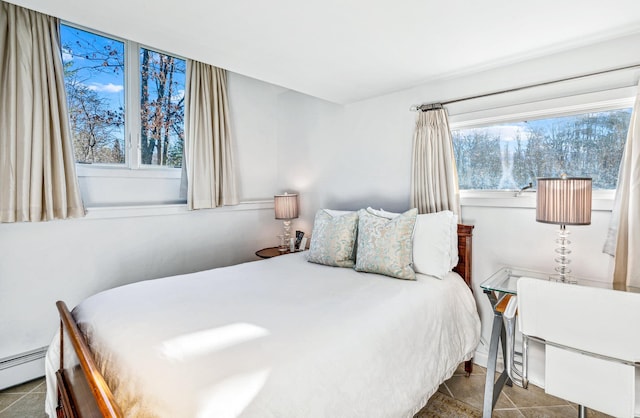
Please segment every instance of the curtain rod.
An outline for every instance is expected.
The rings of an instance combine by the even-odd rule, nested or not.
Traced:
[[[502,94],[514,92],[531,88],[544,86],[562,82],[570,81],[578,79],[619,71],[636,68],[640,68],[640,63],[627,66],[604,70],[555,80],[533,84],[523,86],[494,92],[465,97],[442,102],[429,104],[414,105],[410,107],[410,111],[426,111],[440,109],[445,105],[476,99]]]

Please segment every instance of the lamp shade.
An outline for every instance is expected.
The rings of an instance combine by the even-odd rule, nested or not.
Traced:
[[[282,195],[274,195],[275,219],[284,220],[298,218],[298,195],[286,193]]]
[[[572,178],[564,176],[560,178],[537,178],[537,185],[536,221],[546,223],[564,225],[589,225],[591,221],[592,193],[592,178]]]

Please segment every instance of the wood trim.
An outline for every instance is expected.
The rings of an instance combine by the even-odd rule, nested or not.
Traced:
[[[91,353],[85,340],[64,302],[58,301],[56,305],[59,312],[61,323],[61,334],[65,331],[78,358],[84,377],[96,404],[100,416],[107,418],[122,418],[123,414],[118,406],[112,393],[96,365]],[[58,414],[66,417],[85,416],[81,411],[75,410],[84,403],[77,399],[72,387],[66,379],[66,372],[63,364],[62,347],[60,356],[61,368],[58,373],[58,382],[64,384],[58,385],[59,397],[63,402],[58,407]],[[72,402],[71,410],[66,410],[70,407],[64,404]]]

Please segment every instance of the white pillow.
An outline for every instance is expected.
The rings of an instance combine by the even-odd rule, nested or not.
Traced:
[[[457,215],[450,211],[443,211],[429,214],[418,214],[416,222],[413,240],[413,267],[416,273],[427,274],[441,279],[458,264],[458,258]],[[370,213],[390,219],[396,218],[400,214],[370,208],[366,209]]]
[[[416,272],[431,275],[442,279],[458,263],[457,238],[457,217],[450,211],[442,211],[434,213],[419,215],[416,224],[416,229],[414,233],[414,268]]]

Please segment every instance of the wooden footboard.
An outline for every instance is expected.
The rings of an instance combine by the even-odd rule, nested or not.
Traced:
[[[111,391],[97,367],[87,344],[77,325],[64,302],[58,301],[56,305],[59,312],[61,322],[60,333],[60,364],[56,376],[58,391],[58,399],[57,414],[58,418],[69,417],[105,417],[112,418],[124,416],[115,401]],[[68,359],[70,351],[67,344],[71,345],[75,357]]]
[[[58,401],[57,414],[58,418],[67,417],[105,417],[112,418],[124,416],[116,403],[112,392],[103,378],[89,349],[88,345],[64,302],[58,300],[56,304],[59,312],[61,321],[60,336],[60,365],[56,375],[58,390]],[[471,272],[472,250],[472,234],[473,226],[458,224],[458,239],[459,263],[453,270],[460,274],[470,288],[472,288]],[[470,374],[472,370],[472,360],[465,362],[465,371]]]

